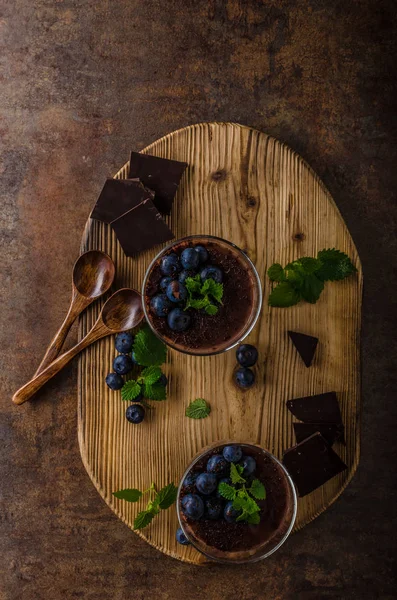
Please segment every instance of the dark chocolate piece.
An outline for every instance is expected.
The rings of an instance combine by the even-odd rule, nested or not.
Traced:
[[[155,193],[143,186],[141,182],[137,179],[119,180],[121,179],[107,179],[91,214],[91,218],[101,221],[108,224],[119,218],[128,211],[135,207],[148,198],[153,199]]]
[[[163,214],[170,214],[174,198],[181,179],[184,172],[187,167],[186,163],[168,159],[160,158],[152,155],[148,155],[135,152],[131,152],[129,172],[129,178],[139,178],[143,184],[155,192],[155,198],[154,202],[159,211]]]
[[[135,207],[111,223],[111,225],[126,255],[131,256],[138,252],[144,251],[174,238],[173,234],[164,221],[151,199],[145,199]]]
[[[300,443],[318,431],[331,446],[337,441],[344,442],[344,428],[342,424],[338,424],[310,423],[293,423],[297,443]]]
[[[318,338],[304,334],[291,331],[287,331],[289,336],[306,366],[306,367],[310,367],[312,363],[317,346],[318,342]]]
[[[283,463],[288,471],[296,486],[300,497],[303,497],[319,487],[338,474],[347,469],[346,465],[327,443],[320,433],[315,433],[307,439],[286,451],[283,457]]]
[[[338,401],[335,391],[321,394],[299,398],[287,401],[287,407],[294,416],[305,423],[315,423],[342,424],[342,420]]]

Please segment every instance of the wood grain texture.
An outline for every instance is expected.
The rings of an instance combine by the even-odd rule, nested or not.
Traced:
[[[358,464],[360,439],[359,359],[362,283],[360,260],[348,230],[331,196],[305,161],[288,147],[263,133],[234,124],[211,123],[191,126],[168,135],[146,148],[144,152],[188,162],[189,166],[180,185],[171,215],[167,220],[177,237],[197,233],[214,234],[230,240],[245,250],[256,265],[263,284],[264,300],[262,314],[248,340],[259,347],[260,360],[256,370],[258,384],[243,394],[230,381],[236,358],[233,351],[219,356],[197,358],[169,351],[165,372],[169,378],[169,400],[156,406],[144,423],[136,427],[129,424],[124,416],[126,406],[118,394],[107,389],[104,379],[116,354],[112,338],[101,341],[81,356],[79,364],[78,422],[79,442],[83,462],[95,486],[111,508],[130,528],[139,506],[114,499],[111,492],[124,487],[147,487],[152,480],[159,486],[178,481],[194,455],[210,442],[227,439],[259,443],[277,456],[294,443],[293,420],[285,405],[286,399],[333,390],[337,392],[346,429],[346,446],[336,445],[335,449],[348,465],[348,470],[299,502],[296,529],[302,528],[334,502],[353,476]],[[350,255],[359,273],[343,282],[327,284],[317,305],[302,303],[290,309],[271,309],[266,305],[270,287],[265,271],[274,262],[286,263],[303,255],[313,256],[321,249],[334,246]],[[147,267],[159,248],[146,252],[133,259],[125,257],[111,229],[100,223],[88,220],[83,237],[82,250],[100,249],[108,253],[115,261],[117,285],[140,288]],[[203,559],[193,548],[177,546],[174,538],[177,522],[175,511],[171,508],[139,535],[165,553],[191,563],[202,563]],[[306,369],[288,337],[287,329],[318,336],[320,341],[311,369]],[[184,417],[185,406],[198,395],[205,398],[212,404],[211,417],[199,422]],[[80,337],[90,329],[100,309],[96,304],[80,320]],[[115,176],[126,177],[127,164]]]

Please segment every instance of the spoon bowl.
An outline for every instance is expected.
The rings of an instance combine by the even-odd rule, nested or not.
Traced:
[[[107,292],[112,284],[115,273],[115,267],[111,258],[106,254],[97,250],[91,250],[81,255],[77,260],[74,266],[73,273],[73,284],[79,294],[86,298],[95,299]]]
[[[103,323],[108,330],[113,333],[117,333],[131,329],[137,326],[142,320],[144,316],[141,295],[135,290],[126,288],[117,291],[106,302],[103,307],[101,315]]]

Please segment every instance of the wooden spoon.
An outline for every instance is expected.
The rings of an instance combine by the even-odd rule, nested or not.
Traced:
[[[16,392],[12,399],[15,404],[21,404],[29,399],[50,379],[56,374],[76,355],[94,342],[106,336],[134,328],[141,322],[144,316],[141,295],[135,289],[121,289],[114,293],[107,301],[104,305],[100,314],[96,322],[84,338],[67,352],[61,355],[44,370]]]
[[[81,255],[77,260],[73,268],[72,285],[72,297],[70,306],[65,319],[58,331],[51,342],[34,376],[35,377],[57,358],[65,339],[73,323],[79,314],[95,300],[108,291],[113,282],[115,273],[115,267],[111,258],[106,254],[100,251],[92,250]]]

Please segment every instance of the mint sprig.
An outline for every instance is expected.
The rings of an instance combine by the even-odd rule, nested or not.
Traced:
[[[136,502],[141,499],[144,494],[149,494],[149,500],[145,509],[137,514],[134,520],[134,530],[142,529],[148,525],[156,515],[160,513],[161,510],[165,510],[175,503],[177,496],[177,487],[172,483],[168,484],[157,492],[153,482],[148,489],[141,492],[140,490],[134,488],[121,490],[113,492],[113,496],[119,499],[125,500],[129,502]]]
[[[202,398],[197,398],[196,400],[192,401],[186,409],[185,414],[188,417],[194,419],[201,419],[206,417],[211,413],[211,408],[209,404]]]
[[[243,466],[235,463],[231,463],[230,468],[230,477],[232,484],[221,482],[218,487],[220,495],[233,503],[233,508],[240,512],[236,520],[238,522],[244,521],[250,524],[259,524],[260,520],[260,508],[256,501],[266,499],[266,491],[264,485],[257,479],[253,480],[248,488],[246,479],[243,476]]]
[[[358,270],[345,253],[335,249],[326,249],[318,252],[317,258],[309,257],[304,257],[287,264],[284,268],[278,263],[274,263],[268,270],[268,277],[277,284],[269,295],[268,304],[274,307],[290,307],[303,300],[313,304],[317,302],[324,288],[324,282],[341,280]]]
[[[202,283],[200,275],[198,274],[193,277],[186,278],[185,284],[188,294],[188,298],[184,309],[192,308],[198,310],[204,310],[209,315],[215,315],[218,311],[218,304],[222,304],[223,292],[223,283],[217,283],[214,279],[209,278]]]

